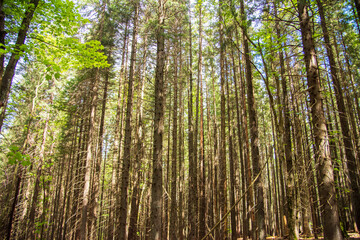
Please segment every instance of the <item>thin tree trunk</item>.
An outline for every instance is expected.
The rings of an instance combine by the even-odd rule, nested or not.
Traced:
[[[185,180],[184,179],[184,158],[185,160],[184,153],[184,125],[183,121],[184,111],[184,104],[182,96],[183,96],[183,86],[184,82],[182,72],[182,59],[183,61],[182,54],[182,39],[180,35],[180,39],[179,46],[180,44],[179,69],[179,77],[180,81],[179,92],[179,107],[180,111],[178,123],[179,125],[179,139],[178,143],[179,161],[179,200],[178,204],[177,209],[181,209],[178,216],[179,221],[178,224],[178,236],[180,240],[184,240],[184,226],[185,212],[182,208],[186,205],[183,204],[184,198]]]
[[[220,47],[220,77],[221,95],[220,106],[221,110],[220,141],[220,147],[219,170],[219,199],[220,217],[221,220],[227,211],[227,196],[226,192],[227,188],[226,181],[227,177],[226,170],[226,136],[225,129],[226,131],[225,120],[225,75],[225,45],[223,40],[224,36],[222,10],[222,3],[223,2],[219,1],[219,17]],[[220,227],[220,238],[225,240],[226,234],[227,222],[228,221],[224,220]]]
[[[199,230],[198,239],[202,238],[205,234],[206,228],[206,221],[205,216],[206,212],[205,183],[205,172],[204,139],[204,130],[203,101],[203,91],[202,68],[202,11],[202,4],[203,3],[199,2],[199,42],[198,65],[198,90],[200,87],[200,94],[197,90],[197,109],[200,103],[200,146],[199,171],[200,171],[199,180],[199,218],[198,216],[199,222]],[[200,102],[199,104],[198,101],[199,96],[200,98]],[[197,124],[196,127],[197,129]],[[196,136],[197,138],[197,133]]]
[[[189,88],[188,111],[188,125],[189,131],[188,135],[189,169],[189,189],[188,194],[189,192],[188,199],[188,238],[191,240],[197,239],[197,203],[198,199],[197,194],[197,166],[195,165],[194,142],[194,137],[193,114],[193,85],[192,60],[193,62],[192,55],[192,30],[190,8],[189,9],[189,56],[189,70],[190,68],[189,77]]]
[[[43,133],[43,137],[40,151],[39,156],[39,165],[37,169],[36,177],[31,207],[29,217],[29,222],[28,235],[29,239],[34,239],[35,237],[34,226],[35,220],[35,216],[40,188],[40,179],[42,175],[42,167],[44,159],[44,154],[47,135],[48,131],[48,127],[50,118],[50,114],[49,112],[46,120],[44,129]]]
[[[147,48],[147,36],[145,36],[144,43],[144,47],[142,59],[145,61],[142,64],[142,69],[139,74],[140,80],[139,89],[140,93],[138,99],[138,107],[137,105],[138,113],[138,126],[136,132],[136,149],[134,169],[135,174],[135,182],[133,188],[133,194],[131,202],[131,208],[129,228],[129,232],[128,239],[138,239],[138,234],[139,226],[138,219],[141,196],[139,196],[141,180],[143,174],[141,172],[141,166],[142,162],[145,152],[144,148],[145,134],[145,130],[143,120],[143,105],[145,81],[144,77],[141,75],[145,73],[146,64]]]
[[[124,68],[126,52],[126,48],[128,36],[128,25],[129,21],[127,19],[125,27],[123,43],[122,48],[122,52],[120,76],[118,91],[116,113],[115,121],[114,138],[114,145],[112,151],[113,157],[111,183],[110,201],[108,230],[107,237],[108,240],[112,240],[114,237],[114,216],[116,216],[117,212],[114,202],[114,197],[117,197],[117,190],[116,185],[118,177],[119,168],[120,150],[120,146],[122,138],[122,133],[121,135],[122,130],[123,118],[123,108],[124,102],[122,103],[125,99],[125,94],[121,95],[122,87],[125,83],[124,76]],[[124,94],[125,92],[125,86],[124,88]]]
[[[243,129],[241,125],[241,118],[240,107],[239,105],[240,101],[238,92],[239,90],[237,85],[238,81],[235,63],[233,52],[231,52],[231,54],[233,65],[234,84],[235,90],[236,113],[237,121],[237,135],[238,139],[240,160],[241,176],[241,190],[244,194],[246,191],[246,174],[244,161],[243,144],[243,139],[241,135],[243,131]],[[243,239],[246,240],[248,236],[249,227],[248,224],[246,202],[246,198],[244,197],[242,201],[243,206],[242,208],[243,222],[242,220],[243,228]]]
[[[256,108],[251,67],[250,52],[248,44],[247,33],[247,27],[242,25],[243,35],[243,39],[245,59],[247,90],[247,95],[249,116],[250,124],[251,146],[252,161],[253,165],[254,172],[254,176],[257,176],[260,172],[261,162],[259,150],[259,145],[258,128]],[[255,208],[257,236],[256,239],[265,239],[265,218],[264,205],[263,186],[262,181],[260,176],[255,182],[254,188],[256,189],[255,194],[257,201]],[[243,0],[241,2],[241,13],[244,20],[245,16],[244,4]]]
[[[95,138],[96,108],[98,97],[99,69],[96,69],[95,72],[94,82],[92,88],[91,99],[91,103],[89,124],[89,130],[88,134],[86,155],[85,166],[85,175],[83,192],[82,197],[81,217],[80,234],[80,239],[83,240],[87,239],[87,228],[88,216],[88,212],[90,197],[90,185],[91,169],[94,153]]]
[[[130,69],[128,83],[128,91],[126,111],[125,126],[124,150],[123,154],[122,175],[121,187],[120,198],[120,207],[119,218],[120,216],[119,225],[119,236],[116,236],[120,239],[126,239],[126,229],[127,211],[127,207],[129,179],[130,163],[131,155],[130,157],[131,149],[131,136],[132,130],[131,121],[132,115],[133,95],[134,73],[135,64],[136,56],[137,38],[139,10],[139,3],[135,1],[134,18],[133,22],[134,24],[133,28],[132,43],[130,61]]]
[[[233,207],[233,206],[235,202],[235,188],[234,159],[233,141],[232,128],[232,117],[231,115],[232,109],[230,109],[230,103],[229,82],[229,76],[226,78],[228,78],[226,82],[227,102],[227,113],[228,121],[227,125],[229,136],[228,135],[229,143],[229,157],[230,179],[230,206]],[[232,208],[231,212],[231,238],[232,240],[236,240],[237,238],[236,221],[235,212],[235,208]]]
[[[292,147],[291,134],[290,115],[289,104],[289,99],[287,91],[287,80],[285,76],[285,72],[284,55],[282,50],[279,50],[280,73],[281,77],[282,93],[282,99],[283,111],[282,115],[284,120],[283,125],[283,129],[282,133],[285,156],[286,168],[287,173],[286,177],[286,198],[287,202],[286,204],[287,208],[286,209],[290,239],[299,239],[299,233],[297,230],[295,222],[296,214],[295,202],[296,198],[295,193],[295,169],[293,165]],[[277,20],[275,24],[277,38],[280,39],[281,35],[280,28]],[[275,16],[277,16],[277,6],[274,6]],[[282,45],[279,39],[278,44]]]
[[[171,135],[171,121],[172,103],[172,99],[171,95],[172,89],[173,88],[169,87],[167,94],[165,94],[169,96],[169,101],[168,105],[169,107],[167,108],[169,112],[168,117],[168,128],[167,137],[168,135],[167,142],[167,148],[166,169],[166,173],[164,177],[164,185],[165,190],[164,201],[164,209],[163,213],[164,221],[163,226],[162,239],[168,239],[169,219],[169,192],[170,172],[170,155]],[[167,72],[168,71],[166,71],[165,76]]]
[[[173,84],[174,90],[174,96],[173,117],[173,121],[172,136],[173,140],[172,145],[172,154],[171,159],[172,157],[171,172],[171,191],[170,222],[170,226],[169,231],[170,235],[170,239],[177,239],[177,182],[177,143],[178,109],[178,74],[177,70],[178,66],[177,57],[177,46],[175,46],[174,67],[174,80]]]
[[[158,0],[158,21],[159,25],[156,30],[157,48],[156,68],[155,83],[155,106],[154,131],[153,154],[153,163],[152,186],[151,211],[151,240],[160,240],[162,231],[162,194],[163,196],[162,169],[163,136],[164,130],[164,120],[165,90],[164,77],[165,55],[164,45],[165,41],[164,33],[165,17],[165,0]]]

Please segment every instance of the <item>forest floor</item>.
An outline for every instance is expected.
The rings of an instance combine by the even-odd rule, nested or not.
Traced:
[[[358,240],[358,239],[360,240],[360,235],[359,233],[355,233],[351,232],[352,233],[348,233],[349,237],[348,240]],[[286,237],[282,237],[270,236],[271,237],[267,237],[266,239],[271,240],[284,240],[288,239]],[[313,237],[303,237],[301,235],[299,240],[314,240],[317,238]],[[316,239],[325,239],[321,236],[320,236]],[[238,240],[243,240],[243,238],[238,238]]]
[[[359,239],[360,240],[360,235],[359,233],[355,233],[351,232],[353,233],[348,233],[349,237],[348,239],[351,240],[355,240]],[[287,238],[282,237],[270,236],[272,237],[268,237],[265,239],[274,240],[286,240]],[[314,240],[317,238],[311,237],[301,237],[301,235],[299,240]],[[320,236],[316,239],[325,239],[321,236]],[[240,238],[237,240],[242,240],[242,238]]]

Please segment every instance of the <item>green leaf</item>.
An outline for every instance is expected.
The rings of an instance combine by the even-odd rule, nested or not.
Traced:
[[[58,79],[60,78],[61,74],[57,72],[56,74],[55,72],[55,78]]]

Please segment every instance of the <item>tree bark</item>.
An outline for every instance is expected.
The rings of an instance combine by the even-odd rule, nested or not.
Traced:
[[[232,52],[231,54],[233,64],[233,68],[234,82],[235,92],[236,112],[237,134],[239,149],[240,160],[241,176],[241,190],[244,194],[246,190],[246,175],[244,159],[243,146],[243,139],[241,135],[243,131],[243,129],[241,125],[241,118],[240,105],[239,107],[240,100],[238,92],[238,81],[234,57]],[[242,208],[242,212],[243,218],[242,216],[243,232],[243,240],[247,240],[248,233],[249,229],[248,224],[246,204],[246,197],[243,197],[242,204],[243,204]]]
[[[226,136],[225,115],[226,111],[225,106],[225,65],[224,67],[225,59],[225,46],[223,38],[224,38],[224,31],[222,11],[222,1],[219,1],[219,23],[220,43],[219,41],[220,47],[220,77],[221,95],[220,106],[221,110],[220,141],[220,147],[219,170],[219,199],[220,217],[221,220],[227,211],[227,197],[226,192],[227,188],[226,181],[227,177],[226,170]],[[226,220],[221,223],[220,230],[220,238],[225,240],[226,236],[226,228],[227,222]]]
[[[355,149],[353,145],[350,133],[351,133],[344,100],[342,86],[340,82],[337,69],[334,55],[331,46],[329,34],[323,6],[322,2],[321,0],[317,0],[317,4],[321,20],[321,25],[323,33],[326,51],[328,59],[330,64],[331,78],[334,85],[334,89],[340,122],[342,132],[346,158],[349,170],[351,187],[351,202],[354,213],[353,217],[358,229],[360,229],[360,191],[358,183],[358,179],[356,163],[356,159],[354,153]],[[355,0],[356,3],[359,0]]]
[[[124,147],[123,156],[122,173],[121,190],[120,194],[121,200],[120,198],[119,227],[119,239],[126,239],[126,230],[127,210],[128,190],[129,182],[131,151],[132,128],[131,123],[132,115],[133,95],[134,73],[135,63],[136,59],[137,37],[139,9],[139,3],[135,1],[134,12],[132,43],[130,59],[130,67],[128,83],[128,91],[126,111],[125,124],[125,130]]]
[[[127,19],[126,21],[122,48],[122,52],[120,76],[118,91],[116,110],[115,124],[114,133],[114,142],[112,152],[113,161],[111,181],[110,199],[109,218],[107,238],[108,240],[112,240],[114,236],[114,219],[117,214],[117,208],[114,203],[113,205],[114,199],[117,195],[117,189],[116,185],[118,177],[119,168],[120,160],[120,146],[122,138],[123,124],[123,109],[125,97],[125,89],[127,88],[122,89],[123,85],[125,85],[124,72],[124,68],[126,52],[126,48],[128,36],[128,26],[129,20]],[[124,95],[121,94],[122,90],[124,90]]]
[[[165,23],[165,0],[158,0],[158,27],[156,30],[157,48],[157,52],[155,76],[155,106],[154,131],[153,154],[153,163],[152,186],[151,215],[151,240],[160,240],[162,231],[162,199],[163,195],[162,176],[162,160],[163,144],[164,122],[164,110],[165,100],[164,77],[165,55],[164,45],[165,41],[164,31]]]
[[[205,185],[205,169],[204,134],[203,98],[203,90],[202,67],[202,10],[202,4],[203,3],[199,2],[199,42],[198,65],[198,86],[200,89],[200,93],[198,89],[197,99],[200,96],[200,102],[196,105],[200,104],[200,143],[199,166],[199,195],[200,193],[199,200],[199,230],[198,239],[202,238],[205,234],[206,228],[206,222],[205,218],[206,210]]]
[[[287,173],[286,178],[286,210],[288,223],[289,235],[290,239],[299,239],[299,233],[297,230],[295,222],[296,214],[296,206],[295,202],[296,198],[295,193],[295,169],[293,165],[293,161],[292,148],[290,116],[289,101],[289,97],[287,91],[287,80],[285,76],[285,72],[284,55],[281,48],[278,53],[279,54],[280,70],[281,81],[282,91],[282,108],[283,112],[282,115],[284,120],[283,123],[283,128],[282,135],[284,148],[286,168]],[[283,45],[280,41],[281,35],[280,26],[277,20],[275,24],[277,39],[278,37],[278,43],[282,47]],[[277,16],[277,7],[275,4],[274,8],[275,12],[275,16]]]
[[[29,27],[35,11],[38,5],[40,0],[31,0],[27,9],[24,15],[25,15],[20,26],[15,45],[15,48],[9,59],[3,75],[0,75],[0,134],[5,116],[6,109],[13,78],[15,73],[16,66],[18,62],[19,58],[19,54],[21,53],[21,47],[24,45]],[[4,41],[5,33],[3,29],[0,29],[1,31],[0,41]],[[0,73],[4,70],[2,64],[0,67],[1,68]],[[1,2],[0,6],[3,7],[3,2]],[[3,65],[3,60],[0,60],[0,64],[1,62]],[[4,21],[1,21],[2,25]]]
[[[260,172],[261,162],[259,148],[258,126],[255,99],[253,85],[252,73],[250,55],[250,50],[248,45],[247,32],[247,26],[242,26],[243,35],[243,39],[245,59],[246,78],[247,86],[247,96],[249,116],[250,124],[251,146],[251,150],[254,176],[257,176]],[[254,188],[256,189],[255,193],[255,197],[257,200],[255,208],[256,223],[256,227],[257,231],[256,236],[257,239],[265,239],[265,217],[264,206],[263,185],[260,177],[255,181]],[[242,0],[241,3],[241,13],[244,20],[245,18],[244,1]]]
[[[229,77],[228,77],[226,82],[227,108],[227,113],[228,121],[227,125],[229,136],[228,134],[229,144],[229,157],[230,179],[230,193],[229,191],[230,197],[230,207],[233,207],[231,211],[231,238],[232,240],[236,240],[237,239],[236,218],[236,214],[235,209],[233,206],[235,203],[235,175],[234,171],[235,166],[234,161],[233,138],[232,131],[232,115],[231,117],[232,110],[230,107],[230,102],[229,81]]]
[[[88,212],[90,197],[90,188],[91,174],[92,170],[91,169],[93,158],[95,154],[94,152],[94,147],[96,139],[95,139],[96,109],[98,97],[99,69],[95,69],[95,73],[93,85],[91,89],[91,99],[90,112],[89,127],[86,152],[85,169],[84,185],[82,197],[81,217],[80,230],[80,239],[83,240],[87,239],[87,223],[89,219],[88,216]]]
[[[310,100],[311,112],[313,129],[315,141],[315,160],[318,165],[319,179],[318,184],[324,230],[324,238],[329,240],[336,239],[343,239],[340,227],[334,182],[334,177],[331,159],[330,157],[329,146],[325,118],[323,109],[319,74],[318,73],[318,66],[314,43],[311,30],[310,19],[308,12],[308,6],[306,0],[302,0],[298,2],[298,9],[300,24],[303,48],[305,59]]]
[[[170,235],[170,239],[177,239],[177,182],[177,144],[178,108],[178,74],[177,70],[178,66],[177,59],[177,46],[175,47],[174,66],[174,80],[173,84],[174,88],[174,97],[173,116],[172,141],[173,139],[172,146],[172,154],[171,159],[172,157],[171,172],[171,196],[170,217],[170,230],[169,228]]]
[[[194,142],[194,137],[193,114],[193,78],[192,65],[193,61],[192,56],[192,31],[191,16],[189,16],[189,61],[189,84],[188,115],[188,125],[189,131],[188,138],[189,172],[189,179],[188,212],[188,238],[191,240],[197,239],[197,203],[198,199],[197,192],[197,166],[195,165]],[[190,6],[189,9],[189,15],[191,15],[190,12]]]

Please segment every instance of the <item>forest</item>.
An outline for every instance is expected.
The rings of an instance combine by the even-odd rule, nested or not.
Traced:
[[[187,239],[191,240],[232,239],[324,239],[329,240],[360,239],[360,11],[360,0],[54,0],[0,0],[0,239],[73,239],[80,240]]]

